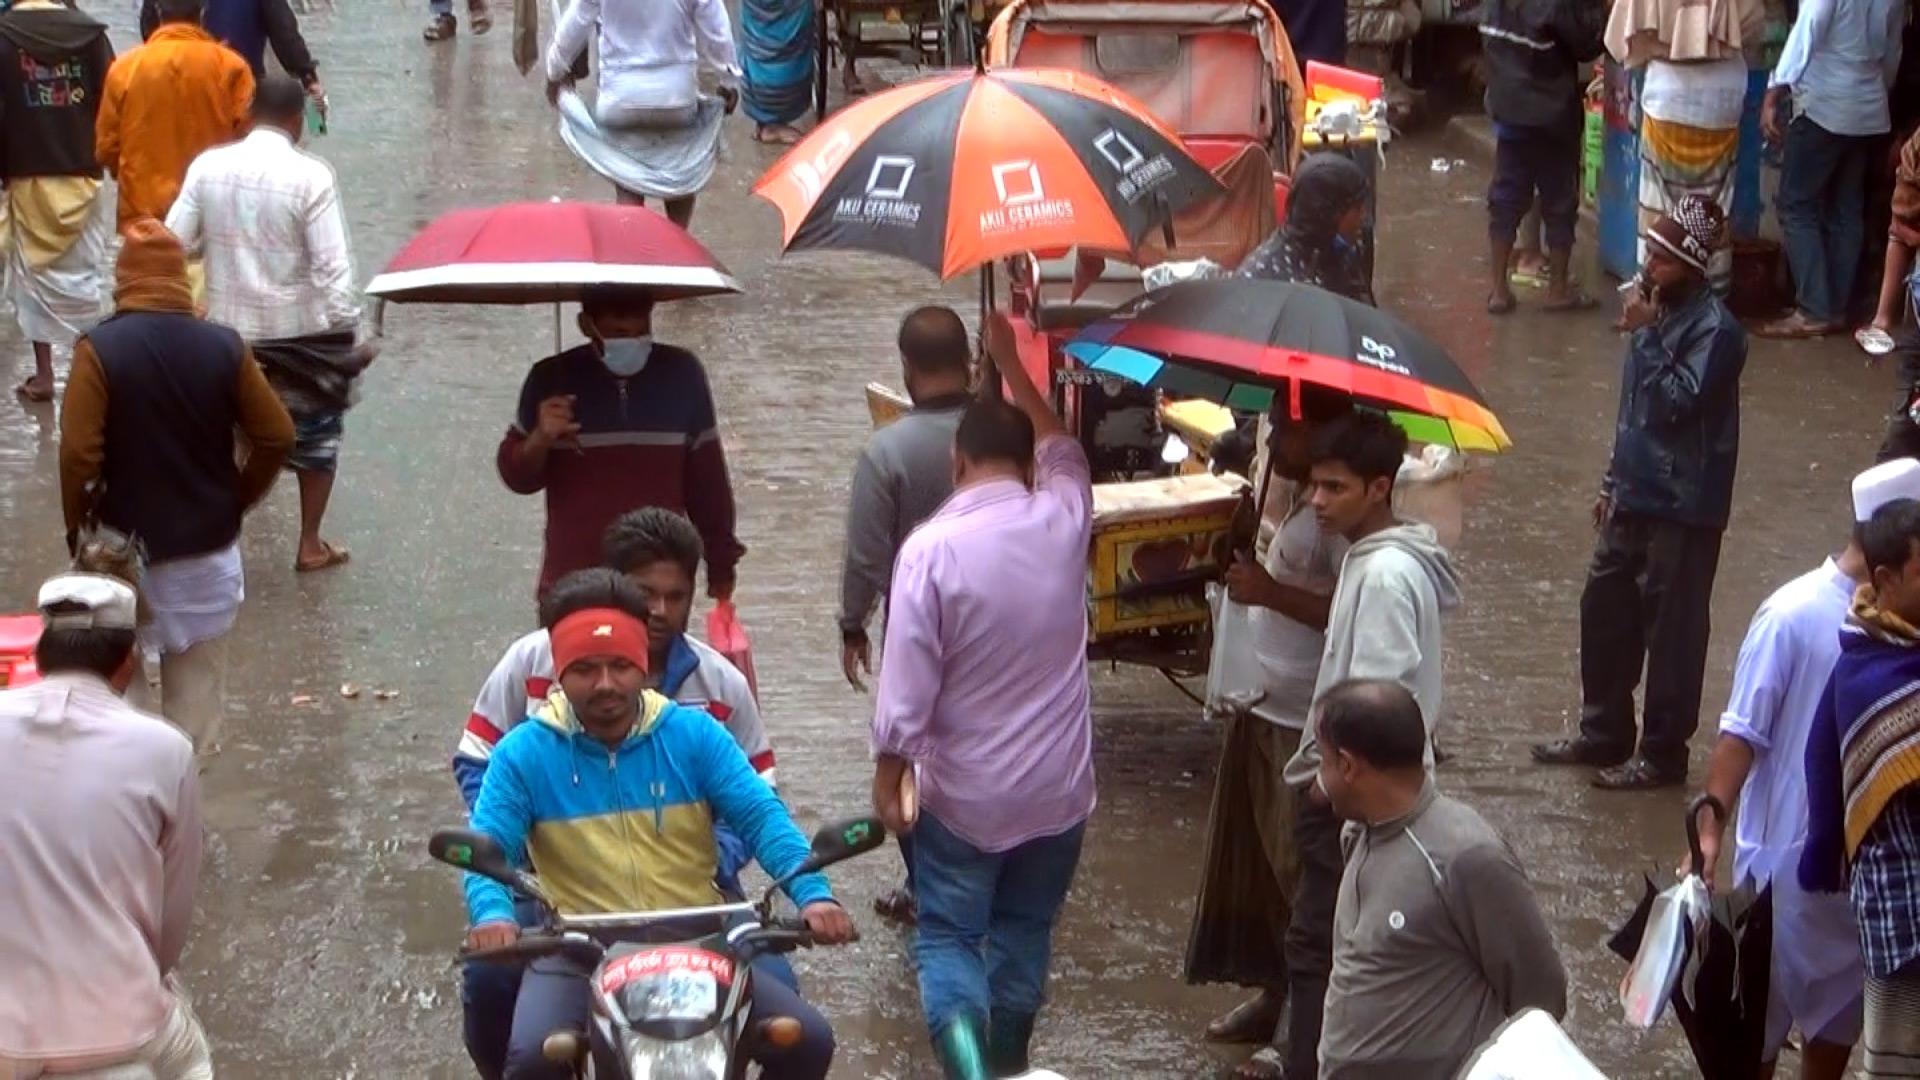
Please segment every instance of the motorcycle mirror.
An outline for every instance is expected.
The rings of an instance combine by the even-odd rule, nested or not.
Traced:
[[[429,854],[437,860],[497,881],[543,902],[548,898],[535,878],[513,866],[498,843],[489,834],[466,828],[447,828],[436,831],[429,840]]]
[[[796,870],[782,878],[776,885],[784,884],[799,875],[816,872],[828,866],[875,849],[884,843],[886,836],[885,827],[876,817],[866,816],[845,819],[822,826],[812,838],[810,855]]]

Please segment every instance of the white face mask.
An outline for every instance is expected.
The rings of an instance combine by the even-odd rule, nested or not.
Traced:
[[[632,337],[606,338],[601,343],[602,360],[611,373],[618,377],[627,378],[639,374],[645,367],[650,357],[652,342],[650,334]]]

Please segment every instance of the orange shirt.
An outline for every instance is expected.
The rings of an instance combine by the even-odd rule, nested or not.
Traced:
[[[178,193],[188,165],[202,150],[240,138],[248,129],[254,81],[246,61],[195,24],[163,23],[144,44],[117,57],[107,73],[96,128],[96,155],[100,163],[119,183],[118,219],[121,227],[141,216],[164,219]]]

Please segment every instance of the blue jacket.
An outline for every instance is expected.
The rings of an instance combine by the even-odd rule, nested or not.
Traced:
[[[1622,386],[1613,451],[1605,486],[1617,510],[1696,527],[1724,528],[1729,516],[1739,440],[1739,381],[1747,354],[1746,333],[1718,297],[1702,283],[1696,293],[1632,335]]]
[[[493,752],[471,820],[472,827],[493,837],[516,865],[532,866],[561,914],[656,910],[721,903],[715,884],[715,815],[746,840],[760,863],[776,878],[792,871],[807,858],[810,847],[771,788],[757,774],[727,731],[702,712],[680,706],[654,691],[643,692],[640,718],[626,740],[613,751],[581,729],[563,693],[556,690],[536,715],[507,734]],[[465,890],[471,923],[514,920],[510,890],[489,879],[469,873]],[[823,876],[808,873],[788,884],[787,892],[800,906],[833,898]]]

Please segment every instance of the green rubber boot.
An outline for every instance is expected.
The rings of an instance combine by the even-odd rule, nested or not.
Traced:
[[[977,1015],[963,1014],[949,1021],[933,1038],[934,1048],[943,1070],[946,1080],[992,1080],[994,1073],[989,1069],[983,1021]]]
[[[988,1059],[994,1078],[1017,1077],[1029,1071],[1029,1047],[1035,1023],[1035,1014],[998,1009],[993,1009],[991,1015],[988,1043]]]

